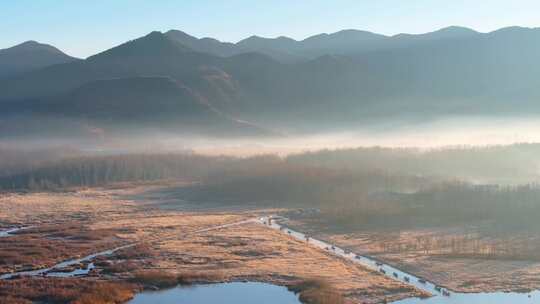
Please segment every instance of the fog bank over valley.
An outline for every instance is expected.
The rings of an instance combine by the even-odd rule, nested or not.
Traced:
[[[423,150],[438,149],[452,147],[480,147],[521,143],[540,143],[540,120],[533,117],[456,117],[444,119],[427,121],[423,123],[412,123],[407,121],[356,126],[354,130],[314,133],[303,133],[291,131],[263,137],[238,137],[190,135],[179,132],[167,131],[157,128],[140,128],[135,131],[126,130],[121,133],[108,134],[105,130],[92,130],[93,134],[85,137],[65,136],[52,136],[45,138],[16,138],[0,141],[0,146],[27,149],[36,149],[64,147],[89,153],[102,153],[109,154],[122,153],[191,152],[213,156],[222,155],[245,157],[263,154],[274,154],[285,156],[290,154],[327,149],[337,149],[361,147],[416,148]]]

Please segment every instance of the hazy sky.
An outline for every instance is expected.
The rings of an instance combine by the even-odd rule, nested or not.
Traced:
[[[5,48],[31,39],[55,45],[71,55],[84,57],[155,30],[179,29],[199,37],[210,36],[222,40],[235,42],[250,35],[273,37],[283,35],[298,39],[322,32],[333,32],[343,29],[362,29],[389,35],[403,32],[412,33],[426,32],[452,25],[461,25],[485,32],[512,25],[531,27],[540,27],[540,0],[324,0],[167,0],[0,0],[0,48]]]

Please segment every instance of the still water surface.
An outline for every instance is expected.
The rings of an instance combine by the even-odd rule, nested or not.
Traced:
[[[201,285],[193,287],[180,287],[159,291],[144,292],[137,295],[127,304],[217,304],[215,303],[227,304],[300,304],[297,295],[287,290],[287,288],[263,283],[222,283],[224,284]]]

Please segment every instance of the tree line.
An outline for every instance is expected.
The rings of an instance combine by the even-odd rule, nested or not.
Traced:
[[[410,227],[466,224],[487,225],[486,232],[525,230],[540,231],[540,188],[537,184],[513,185],[475,184],[465,181],[391,172],[368,167],[341,168],[295,161],[270,155],[246,158],[202,156],[190,153],[175,154],[134,154],[67,158],[9,175],[0,176],[0,188],[6,191],[17,190],[50,190],[74,187],[87,187],[108,185],[116,182],[149,181],[168,179],[185,179],[199,182],[178,190],[178,195],[189,201],[214,201],[223,203],[246,204],[268,207],[294,207],[319,209],[321,213],[319,218],[329,226],[348,230],[366,227]]]

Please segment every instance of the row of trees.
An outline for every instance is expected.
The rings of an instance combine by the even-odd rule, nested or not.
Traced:
[[[316,208],[322,211],[321,217],[330,226],[342,229],[355,229],[367,226],[376,227],[412,227],[440,225],[473,224],[477,225],[489,223],[488,232],[526,230],[540,231],[540,189],[537,185],[519,186],[476,185],[465,182],[442,182],[438,179],[401,174],[392,174],[385,171],[370,169],[361,170],[357,168],[349,169],[310,165],[273,156],[265,156],[249,158],[213,157],[190,154],[131,154],[110,156],[70,158],[52,162],[24,172],[0,177],[0,188],[5,190],[22,189],[36,190],[53,189],[76,186],[98,186],[118,182],[169,179],[187,179],[201,182],[178,193],[188,200],[257,205],[264,207],[274,206]]]
[[[325,150],[289,156],[288,161],[292,163],[338,169],[378,170],[390,172],[394,174],[420,175],[435,177],[452,178],[487,183],[522,184],[540,179],[540,168],[536,158],[540,151],[540,144],[513,144],[515,145],[476,147],[451,147],[435,149],[399,148],[391,148],[379,147],[332,150]]]
[[[436,255],[456,257],[481,258],[521,260],[540,260],[540,240],[535,236],[528,234],[520,234],[509,237],[490,237],[477,233],[456,234],[451,235],[437,234],[422,236],[418,236],[414,238],[380,243],[379,248],[380,252],[385,253],[421,252],[427,255]]]
[[[156,155],[142,154],[122,155],[95,157],[81,157],[64,159],[60,161],[51,162],[46,165],[21,173],[0,177],[0,188],[6,190],[26,189],[31,190],[48,190],[60,188],[79,186],[96,186],[105,185],[117,182],[134,181],[147,181],[165,179],[199,179],[229,162],[233,159],[207,157],[188,154],[160,154]]]

